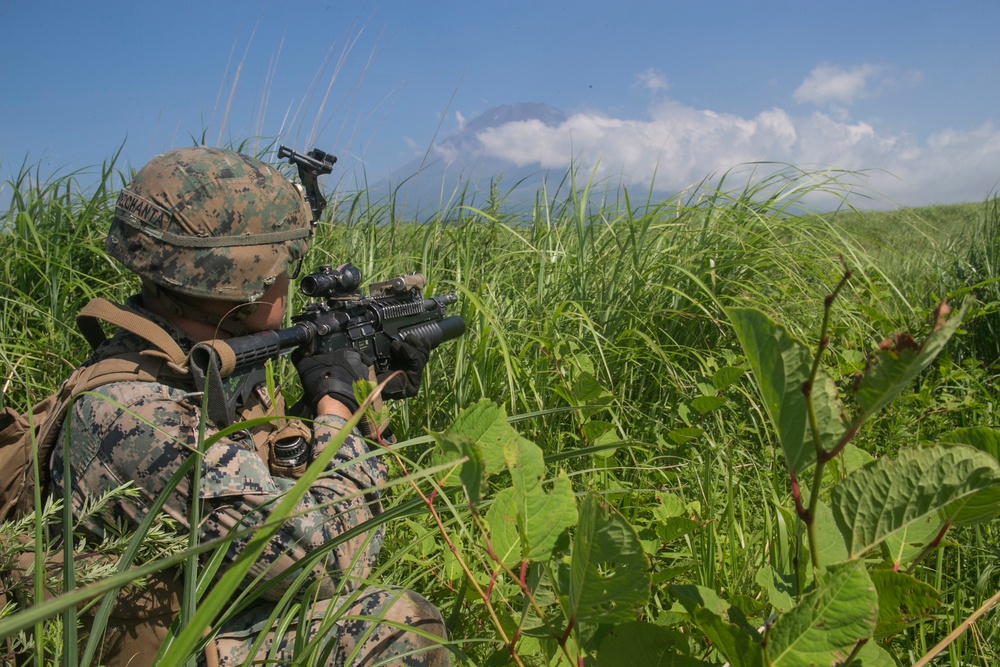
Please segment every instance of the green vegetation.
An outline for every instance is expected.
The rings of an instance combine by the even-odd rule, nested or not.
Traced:
[[[707,184],[663,201],[626,190],[577,189],[569,177],[556,191],[541,191],[530,214],[507,213],[498,183],[484,202],[461,196],[418,223],[402,220],[393,200],[370,201],[369,192],[341,193],[321,225],[309,264],[355,263],[372,282],[415,269],[429,277],[428,293],[456,292],[470,333],[434,353],[420,396],[394,408],[397,432],[407,436],[388,458],[394,479],[385,490],[387,538],[375,580],[420,590],[444,611],[456,653],[475,665],[694,665],[913,664],[979,610],[986,613],[944,647],[933,664],[986,665],[1000,662],[998,616],[987,604],[1000,589],[997,567],[997,375],[1000,370],[1000,202],[886,212],[802,213],[802,197],[816,190],[841,194],[835,175],[786,171],[744,188]],[[10,184],[11,208],[0,214],[0,359],[0,406],[23,410],[49,393],[86,354],[87,345],[72,325],[74,313],[93,295],[122,300],[137,283],[102,252],[116,187],[129,179],[111,164],[94,192],[80,192],[71,176],[41,183],[27,172]],[[112,595],[135,574],[95,577],[81,570],[73,596],[0,614],[0,635],[16,634],[47,663],[66,647],[59,633],[79,602]],[[144,574],[200,556],[207,578],[218,546],[177,544],[153,518],[137,537],[122,536],[113,551]],[[242,573],[204,583],[189,631],[179,633],[167,664],[179,664],[195,653],[204,624],[260,594],[253,588],[231,600]],[[35,549],[33,521],[0,531],[6,550],[21,536],[21,549]],[[275,619],[291,620],[296,612],[291,595],[276,606]],[[934,318],[935,306],[945,298],[961,313]],[[162,548],[137,550],[148,529]],[[58,506],[37,521],[62,522]],[[290,366],[275,369],[294,388]],[[61,550],[44,539],[38,549]]]

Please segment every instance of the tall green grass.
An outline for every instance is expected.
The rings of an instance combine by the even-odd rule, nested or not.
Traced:
[[[405,433],[400,462],[390,462],[398,481],[385,490],[389,526],[378,580],[418,589],[442,607],[458,652],[483,665],[498,649],[486,606],[469,593],[469,584],[415,490],[428,489],[429,449],[425,432],[445,429],[462,410],[484,397],[504,407],[520,432],[540,445],[550,462],[568,471],[575,490],[600,492],[636,527],[654,566],[654,582],[688,581],[720,590],[749,617],[762,623],[767,615],[754,574],[766,563],[789,572],[796,521],[787,511],[788,479],[723,307],[747,305],[766,310],[814,345],[826,295],[847,267],[855,273],[840,301],[831,337],[831,372],[845,383],[865,365],[864,353],[893,331],[918,327],[934,298],[974,292],[982,306],[953,350],[889,413],[880,417],[863,443],[874,454],[963,425],[996,425],[996,372],[997,252],[1000,242],[996,200],[986,205],[983,217],[968,216],[969,206],[919,212],[808,214],[802,199],[810,194],[844,195],[837,175],[787,169],[748,185],[732,186],[725,176],[665,199],[570,175],[539,193],[530,212],[511,213],[498,186],[482,197],[465,189],[420,220],[407,219],[394,196],[376,200],[370,191],[336,193],[307,261],[313,265],[352,261],[372,282],[411,270],[424,273],[431,293],[458,292],[469,334],[435,351],[419,397],[394,407],[397,433]],[[103,166],[100,186],[82,193],[72,175],[41,183],[26,169],[11,182],[12,202],[0,220],[0,357],[3,371],[0,405],[23,409],[55,388],[88,349],[72,325],[75,312],[93,295],[122,300],[137,283],[102,252],[116,189],[127,179],[111,160]],[[989,524],[943,550],[939,567],[920,574],[938,586],[948,616],[926,619],[891,641],[900,661],[912,661],[998,588],[992,549],[998,526]],[[956,643],[948,664],[986,664],[998,658],[990,628],[984,624],[981,640]],[[459,546],[474,539],[475,526],[466,509],[454,504],[441,513],[448,536]],[[656,585],[644,617],[668,623],[673,602]],[[544,641],[527,638],[521,650],[528,664],[546,664]],[[516,591],[499,591],[501,619],[516,619]],[[665,518],[690,519],[690,530],[664,536]],[[295,393],[292,369],[278,365],[287,389]],[[471,562],[475,576],[489,580],[489,564]],[[691,646],[696,655],[712,660],[710,647]],[[291,599],[277,616],[294,613]],[[302,296],[294,293],[292,311],[301,306]],[[176,560],[193,557],[182,549]]]

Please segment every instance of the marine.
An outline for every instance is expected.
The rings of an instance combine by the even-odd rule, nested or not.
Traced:
[[[202,400],[182,359],[197,342],[277,328],[284,318],[290,276],[306,254],[313,231],[312,214],[300,190],[270,165],[233,151],[198,146],[164,153],[147,164],[122,191],[105,245],[108,253],[141,278],[142,290],[124,304],[104,307],[99,314],[121,327],[106,341],[94,326],[86,333],[95,350],[87,365],[114,358],[156,359],[155,382],[111,382],[77,399],[62,428],[71,443],[68,460],[57,446],[51,460],[52,495],[69,498],[78,512],[88,500],[131,482],[138,494],[113,501],[101,516],[83,525],[89,541],[97,544],[111,524],[136,528],[171,477],[195,450],[203,424],[208,439],[227,426],[263,416],[269,419],[216,440],[204,453],[197,490],[185,479],[169,497],[163,510],[182,533],[196,528],[202,541],[240,533],[227,547],[223,569],[237,558],[256,528],[267,521],[282,494],[294,485],[297,473],[275,456],[275,444],[306,441],[311,460],[333,444],[358,406],[352,384],[374,375],[367,358],[352,350],[294,358],[305,399],[297,409],[286,409],[280,391],[268,392],[263,371],[248,374],[232,389],[238,397],[230,414],[214,421],[201,411]],[[358,430],[348,433],[327,467],[253,565],[250,577],[272,584],[261,598],[208,632],[212,637],[201,660],[205,665],[238,665],[267,660],[282,664],[447,666],[446,630],[439,610],[416,592],[370,584],[383,539],[383,527],[342,538],[345,533],[382,513],[378,486],[386,481],[386,467]],[[104,643],[104,663],[114,665],[149,665],[178,609],[177,580],[138,594],[143,601],[118,605]],[[429,352],[413,340],[392,363],[408,379],[387,399],[414,396]],[[270,616],[293,582],[279,573],[308,563],[296,585],[307,613],[292,615],[289,627],[277,627]],[[203,505],[202,521],[194,528],[188,521],[191,493],[197,493]],[[311,558],[339,539],[321,558]],[[63,488],[66,467],[71,484]]]

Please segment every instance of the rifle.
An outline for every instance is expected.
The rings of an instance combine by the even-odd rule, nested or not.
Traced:
[[[424,299],[422,291],[426,281],[422,275],[414,273],[370,285],[368,297],[360,291],[361,271],[349,263],[335,269],[325,265],[300,280],[300,292],[310,297],[322,297],[321,301],[308,303],[299,314],[292,316],[293,326],[226,339],[222,342],[228,351],[219,354],[220,341],[201,342],[192,349],[189,362],[197,368],[208,369],[211,356],[226,356],[226,360],[219,360],[222,377],[228,377],[243,370],[260,366],[266,361],[297,348],[305,355],[330,352],[350,347],[372,359],[376,372],[389,371],[391,342],[395,339],[417,338],[430,350],[465,333],[465,320],[459,316],[446,316],[446,307],[457,302],[457,295],[450,293]]]

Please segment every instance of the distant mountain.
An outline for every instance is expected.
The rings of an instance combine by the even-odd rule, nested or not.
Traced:
[[[491,180],[501,173],[500,192],[505,193],[517,183],[523,181],[522,186],[508,197],[506,204],[513,206],[532,200],[545,175],[540,165],[517,166],[511,161],[487,156],[480,138],[482,132],[514,122],[536,120],[554,128],[567,120],[566,114],[551,106],[539,103],[519,103],[494,107],[464,123],[461,128],[432,147],[425,159],[416,159],[393,172],[389,178],[373,185],[374,194],[387,195],[390,188],[397,188],[396,197],[397,206],[404,206],[410,211],[433,211],[453,198],[460,187],[467,187],[467,194],[474,195],[475,204],[482,205],[488,196]]]

